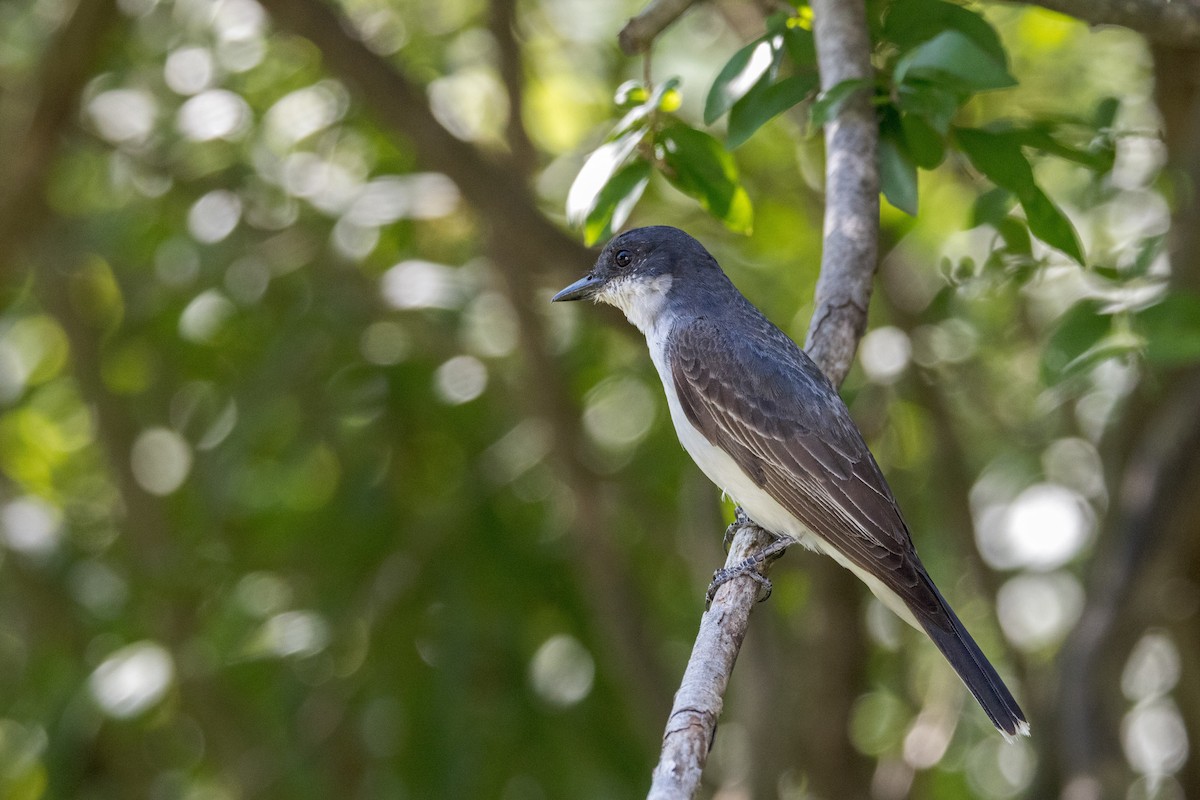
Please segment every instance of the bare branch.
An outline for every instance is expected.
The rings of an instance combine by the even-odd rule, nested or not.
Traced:
[[[837,385],[844,379],[863,331],[876,263],[879,179],[876,164],[877,126],[867,90],[851,96],[826,128],[827,182],[824,254],[817,289],[817,306],[807,348],[817,363]],[[750,613],[757,599],[757,584],[747,576],[724,585],[703,617],[698,635],[664,735],[663,748],[649,795],[653,800],[687,800],[696,792],[722,707],[722,697],[745,635]],[[844,81],[871,77],[870,45],[864,0],[813,0],[814,24],[818,57],[824,91]],[[726,566],[731,566],[770,544],[770,536],[755,527],[743,527],[735,538]],[[769,564],[759,569],[764,576]]]
[[[759,585],[749,577],[742,577],[722,584],[702,618],[699,631],[667,724],[659,763],[654,772],[648,800],[686,800],[696,794],[712,743],[723,704],[723,696],[748,627],[750,613],[757,600]],[[771,541],[770,535],[755,526],[744,526],[736,533],[725,567],[731,567],[765,548]]]
[[[631,56],[648,50],[653,40],[698,0],[653,0],[639,15],[630,19],[618,35],[618,42],[624,53]]]
[[[1033,0],[1033,4],[1077,18],[1092,25],[1117,25],[1127,27],[1142,34],[1156,43],[1182,47],[1200,46],[1200,3],[1195,0]],[[1002,0],[1006,2],[1027,4],[1027,0]]]
[[[870,90],[862,88],[847,99],[836,118],[825,126],[826,158],[826,200],[822,264],[815,295],[816,305],[805,348],[835,385],[840,385],[852,363],[857,344],[864,331],[876,265],[880,187],[877,163],[878,126],[870,100]],[[814,30],[822,92],[850,80],[871,79],[870,43],[863,0],[813,0]]]

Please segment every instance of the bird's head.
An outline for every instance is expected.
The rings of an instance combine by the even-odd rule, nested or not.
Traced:
[[[667,226],[655,226],[630,230],[615,237],[604,247],[592,269],[583,277],[565,288],[553,297],[552,301],[568,301],[588,299],[609,304],[621,309],[632,322],[644,331],[655,322],[676,282],[690,280],[693,273],[721,269],[698,241],[679,229]]]

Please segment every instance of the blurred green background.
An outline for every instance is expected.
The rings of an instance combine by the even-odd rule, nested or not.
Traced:
[[[678,447],[644,343],[613,309],[546,303],[594,258],[563,220],[564,198],[580,166],[614,123],[613,91],[644,68],[618,51],[615,34],[641,4],[624,0],[4,0],[0,12],[0,798],[617,798],[643,795],[731,511]],[[1106,98],[1118,98],[1115,168],[1099,175],[1062,159],[1037,159],[1036,176],[1080,231],[1088,267],[1040,245],[1020,258],[971,213],[987,184],[959,157],[922,176],[917,218],[885,205],[880,273],[868,331],[843,392],[900,500],[928,569],[1023,701],[1035,737],[1005,746],[935,650],[826,559],[794,551],[774,568],[775,596],[758,608],[728,696],[704,790],[718,798],[1200,797],[1200,596],[1194,491],[1200,487],[1195,290],[1200,284],[1189,171],[1197,166],[1196,51],[1153,48],[1128,29],[1097,29],[1034,7],[974,5],[999,29],[1020,86],[976,98],[963,120],[1088,118]],[[653,181],[628,224],[677,224],[703,240],[751,300],[803,342],[820,255],[822,138],[790,111],[733,154],[755,211],[753,235],[733,235],[664,181]],[[682,117],[699,126],[705,93],[727,58],[762,31],[762,12],[748,3],[700,4],[657,42],[652,76],[682,76]]]

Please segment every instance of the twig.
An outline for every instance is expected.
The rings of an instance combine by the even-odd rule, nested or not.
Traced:
[[[1194,0],[1101,0],[1033,0],[1032,4],[1077,18],[1091,25],[1117,25],[1127,27],[1142,34],[1156,43],[1178,47],[1195,47],[1200,45],[1200,4]],[[1030,0],[1005,0],[1003,2],[1028,4]]]
[[[826,128],[827,182],[824,253],[808,347],[809,353],[835,384],[840,384],[850,367],[857,344],[865,328],[867,306],[876,263],[879,182],[876,161],[877,128],[868,93],[864,90],[849,98]],[[701,621],[700,629],[664,735],[663,748],[648,797],[654,800],[689,800],[696,792],[722,707],[722,699],[758,595],[758,584],[748,576],[731,581],[720,589]],[[816,43],[824,90],[844,81],[871,77],[870,48],[864,0],[813,0]],[[732,566],[771,543],[769,535],[753,527],[743,527],[735,537],[726,566]],[[759,570],[764,576],[769,564]]]
[[[669,26],[698,0],[653,0],[640,14],[630,19],[618,35],[618,43],[624,53],[631,56],[646,51],[657,36]]]

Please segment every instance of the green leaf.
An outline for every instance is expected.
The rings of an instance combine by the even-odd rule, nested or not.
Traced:
[[[881,190],[890,204],[913,217],[918,213],[918,187],[917,168],[903,141],[903,134],[893,111],[885,120],[881,126],[878,153],[880,172]]]
[[[776,116],[801,102],[816,88],[817,76],[799,75],[786,78],[768,86],[761,82],[730,108],[727,147],[734,150],[745,142],[764,124]]]
[[[748,234],[752,228],[753,213],[749,197],[740,184],[733,158],[717,140],[707,134],[677,122],[662,129],[657,138],[667,170],[663,172],[673,185],[699,201],[702,206],[732,230]]]
[[[1038,128],[1021,128],[1010,132],[1021,144],[1068,160],[1099,172],[1107,172],[1112,169],[1115,159],[1115,150],[1111,145],[1088,148],[1087,149],[1069,144],[1057,138],[1049,130]]]
[[[1028,224],[1014,217],[1007,216],[995,223],[995,227],[1004,243],[1005,249],[1009,254],[1025,256],[1032,256],[1032,244]]]
[[[1082,248],[1075,229],[1066,216],[1040,188],[1035,188],[1034,192],[1028,197],[1019,198],[1026,215],[1030,231],[1040,240],[1060,250],[1080,264],[1084,263]]]
[[[1001,65],[1005,64],[1007,59],[1004,48],[996,31],[981,15],[962,6],[942,0],[898,0],[890,4],[884,26],[884,38],[898,45],[903,53],[948,30],[960,32]]]
[[[1162,302],[1138,312],[1134,317],[1136,325],[1146,337],[1145,356],[1152,363],[1169,366],[1200,361],[1200,296],[1191,293],[1176,292],[1166,295]]]
[[[794,65],[801,68],[809,67],[816,69],[816,58],[815,43],[813,32],[796,24],[799,20],[793,17],[784,31],[784,48]]]
[[[895,88],[898,108],[924,119],[935,130],[944,135],[949,131],[951,121],[967,97],[965,93],[955,91],[940,83],[911,78],[908,82]]]
[[[970,227],[988,224],[996,226],[1006,218],[1015,201],[1013,194],[1003,187],[995,187],[977,198],[973,207]]]
[[[1016,84],[1015,79],[1009,74],[1004,60],[995,57],[959,31],[948,30],[915,47],[900,57],[894,68],[893,77],[895,84],[903,84],[909,76],[947,84],[951,87],[972,91],[1006,88]]]
[[[771,79],[767,76],[777,66],[783,37],[767,35],[754,41],[737,51],[724,66],[714,81],[706,99],[704,118],[705,124],[711,124],[725,113],[763,79]]]
[[[1007,133],[997,133],[976,129],[955,129],[955,138],[974,166],[994,183],[1016,195],[1025,211],[1030,230],[1040,240],[1060,250],[1081,264],[1084,260],[1082,250],[1075,230],[1065,215],[1036,184],[1032,168],[1022,151],[1019,138]]]
[[[943,136],[922,117],[914,114],[903,114],[900,118],[901,132],[909,153],[916,165],[927,170],[937,167],[945,157],[945,142]]]
[[[1063,314],[1043,350],[1040,373],[1045,385],[1052,385],[1096,362],[1083,357],[1090,352],[1096,352],[1100,343],[1112,333],[1112,320],[1110,315],[1103,313],[1100,302],[1093,299],[1086,299],[1078,302]]]
[[[1019,144],[1007,135],[978,129],[959,128],[954,131],[954,138],[976,168],[996,184],[1013,192],[1019,198],[1029,195],[1037,188],[1031,166],[1021,150]]]
[[[820,127],[834,117],[848,98],[858,91],[871,86],[871,82],[865,79],[851,79],[840,82],[826,91],[821,93],[811,107],[810,112],[811,124],[815,127]]]
[[[566,211],[569,224],[577,226],[586,222],[598,203],[600,194],[610,180],[635,151],[639,143],[648,131],[644,128],[637,128],[626,132],[617,138],[601,145],[588,157],[569,190],[566,203]]]
[[[647,186],[652,168],[647,161],[638,160],[629,164],[616,173],[604,186],[596,196],[592,209],[588,212],[584,225],[585,245],[590,246],[609,237],[624,224]]]
[[[1106,97],[1098,102],[1095,112],[1093,113],[1092,124],[1097,130],[1103,130],[1111,128],[1114,124],[1118,112],[1120,107],[1120,100],[1115,97]]]

